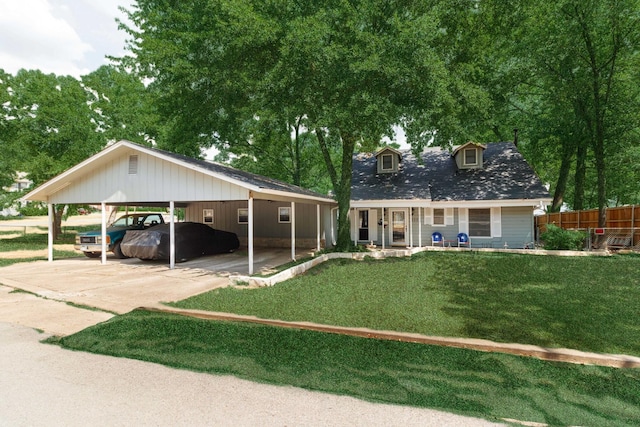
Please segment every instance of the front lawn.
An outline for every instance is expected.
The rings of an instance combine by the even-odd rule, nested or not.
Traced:
[[[228,288],[215,290],[172,305],[179,307],[253,315],[265,318],[421,333],[429,335],[481,338],[502,342],[512,342],[550,347],[564,347],[596,352],[640,355],[640,257],[636,255],[605,257],[562,257],[470,252],[466,253],[425,252],[406,259],[352,261],[337,260],[326,263],[301,276],[269,288],[252,289]]]
[[[618,369],[547,362],[529,358],[418,344],[371,339],[243,323],[217,322],[145,311],[135,311],[63,338],[55,338],[48,340],[68,348],[121,357],[128,357],[201,372],[232,375],[254,381],[299,387],[361,398],[366,400],[431,408],[494,420],[511,419],[555,425],[640,426],[640,369]]]

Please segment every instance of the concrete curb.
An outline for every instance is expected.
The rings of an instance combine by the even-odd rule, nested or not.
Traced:
[[[273,326],[347,335],[359,337],[443,346],[481,351],[502,353],[535,358],[548,361],[619,368],[640,368],[640,357],[624,355],[589,353],[570,349],[556,348],[547,348],[531,345],[493,342],[488,340],[430,336],[420,334],[373,330],[366,328],[355,328],[325,325],[308,322],[294,322],[259,318],[254,316],[238,315],[230,313],[211,312],[199,310],[180,309],[158,305],[154,306],[137,308],[141,310],[173,314],[208,320],[243,322]]]

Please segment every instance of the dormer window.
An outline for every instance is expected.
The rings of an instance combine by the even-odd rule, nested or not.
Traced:
[[[482,168],[483,162],[483,153],[486,148],[486,145],[477,144],[472,142],[467,143],[458,147],[453,151],[452,155],[454,158],[458,169],[471,169]]]
[[[402,156],[401,152],[391,147],[384,147],[375,154],[377,166],[377,173],[391,173],[398,172]]]
[[[467,166],[476,166],[478,163],[478,150],[475,148],[468,148],[464,150],[464,165]]]
[[[384,171],[389,171],[393,170],[393,155],[391,154],[383,154],[381,157],[382,165],[381,169]]]

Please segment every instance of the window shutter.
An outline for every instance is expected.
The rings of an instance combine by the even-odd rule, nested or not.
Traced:
[[[424,224],[427,225],[433,225],[433,212],[432,208],[424,208]]]
[[[501,216],[501,207],[492,207],[491,210],[491,237],[502,237]]]
[[[445,208],[445,225],[454,225],[454,212],[453,208]]]
[[[459,232],[467,234],[469,234],[468,208],[458,208],[459,228]]]

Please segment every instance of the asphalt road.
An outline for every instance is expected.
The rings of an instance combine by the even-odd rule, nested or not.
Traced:
[[[426,409],[370,403],[349,397],[326,394],[290,387],[283,387],[254,383],[233,377],[204,374],[174,369],[151,363],[70,351],[38,342],[47,336],[28,328],[7,323],[0,323],[0,425],[5,426],[235,426],[483,426],[497,425],[485,421]]]

